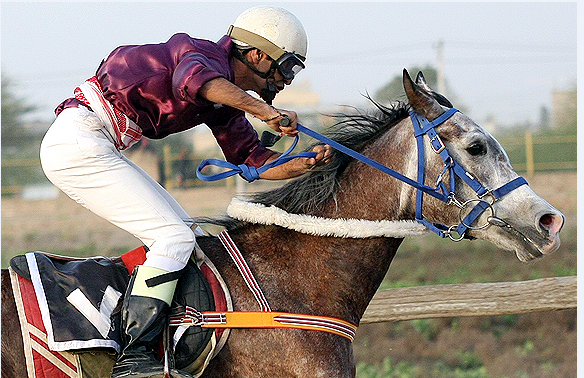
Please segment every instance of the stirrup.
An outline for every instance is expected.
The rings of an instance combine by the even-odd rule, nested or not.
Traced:
[[[150,355],[146,353],[135,353],[128,356],[115,364],[111,376],[113,378],[193,378],[190,374],[174,369],[168,369],[168,372],[163,365]]]

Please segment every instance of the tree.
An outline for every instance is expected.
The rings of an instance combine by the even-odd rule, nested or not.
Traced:
[[[19,142],[22,138],[26,137],[26,132],[21,117],[35,109],[35,107],[27,104],[25,100],[16,96],[13,91],[14,85],[13,81],[2,73],[1,80],[1,143],[3,148],[7,145],[14,145]]]
[[[386,104],[395,101],[407,101],[403,87],[403,80],[402,73],[394,77],[386,84],[377,91],[373,97],[373,99],[382,104]],[[422,72],[427,83],[434,91],[438,92],[438,71],[430,65],[427,65],[423,68],[416,67],[408,68],[408,71],[414,80],[418,72]],[[451,90],[447,82],[445,82],[445,93],[440,93],[443,95],[460,110],[464,112],[466,107],[459,101],[453,90]]]
[[[392,101],[405,99],[405,93],[403,87],[403,79],[401,74],[394,77],[386,84],[377,91],[374,96],[375,100],[381,103],[386,103]],[[422,71],[427,82],[430,87],[437,88],[437,76],[438,78],[437,70],[427,65],[425,68],[415,67],[407,70],[414,79],[419,71]]]

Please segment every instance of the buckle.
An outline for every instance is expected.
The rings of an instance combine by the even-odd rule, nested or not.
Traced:
[[[440,154],[445,148],[445,146],[438,135],[437,134],[432,138],[430,139],[430,143],[435,153]]]

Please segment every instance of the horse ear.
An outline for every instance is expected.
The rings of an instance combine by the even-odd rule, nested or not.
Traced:
[[[424,89],[429,92],[433,92],[433,91],[429,86],[422,72],[423,71],[419,71],[416,77],[416,84],[423,88]]]
[[[425,82],[423,75],[418,74],[417,80],[421,84],[417,84],[413,82],[406,68],[403,71],[403,83],[407,98],[408,98],[410,105],[414,111],[431,121],[440,116],[445,111],[434,98],[431,94],[431,91]]]

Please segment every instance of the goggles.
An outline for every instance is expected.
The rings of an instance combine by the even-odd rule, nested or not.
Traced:
[[[274,61],[276,67],[282,76],[287,80],[293,80],[300,71],[306,67],[303,62],[303,58],[295,54],[287,52],[278,59]]]

